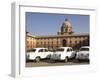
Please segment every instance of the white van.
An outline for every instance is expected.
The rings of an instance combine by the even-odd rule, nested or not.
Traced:
[[[81,47],[77,53],[76,58],[78,60],[89,60],[89,46],[84,46],[82,47]]]
[[[74,50],[73,52],[73,49],[70,47],[61,47],[59,48],[55,51],[53,55],[51,55],[51,60],[64,60],[66,62],[69,60],[67,59],[74,58],[76,54]]]
[[[26,53],[26,60],[35,60],[37,62],[41,60],[39,59],[50,58],[50,55],[54,53],[47,50],[49,49],[45,48],[35,48]]]

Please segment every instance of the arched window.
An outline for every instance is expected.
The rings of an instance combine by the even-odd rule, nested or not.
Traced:
[[[67,43],[65,39],[62,41],[62,46],[65,47],[66,47],[66,43]]]

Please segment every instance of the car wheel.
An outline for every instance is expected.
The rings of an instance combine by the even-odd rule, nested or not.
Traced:
[[[35,60],[37,62],[39,62],[40,61],[40,57],[36,57]]]
[[[68,57],[65,57],[65,62],[68,62]]]

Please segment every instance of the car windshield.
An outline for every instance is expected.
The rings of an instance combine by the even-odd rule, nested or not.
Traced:
[[[80,51],[89,51],[89,48],[81,48]]]
[[[61,51],[61,52],[65,50],[62,48],[60,48],[55,51]]]
[[[28,52],[35,52],[37,50],[35,49],[31,49],[31,50],[26,51]]]

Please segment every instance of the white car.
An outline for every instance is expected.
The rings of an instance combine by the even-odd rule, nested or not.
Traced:
[[[73,52],[73,49],[70,47],[61,47],[59,48],[55,51],[53,55],[51,55],[51,60],[64,60],[66,62],[69,60],[67,59],[74,58],[76,54],[74,50]]]
[[[78,60],[89,60],[89,46],[84,46],[82,47],[81,47],[77,53],[76,58]]]
[[[54,53],[47,50],[49,49],[45,48],[35,48],[26,53],[26,60],[35,60],[37,62],[41,60],[39,59],[50,58],[50,55]]]

